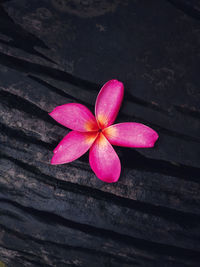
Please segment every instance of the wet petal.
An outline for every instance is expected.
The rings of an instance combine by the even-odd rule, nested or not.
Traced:
[[[158,135],[154,130],[149,127],[139,123],[135,123],[129,122],[131,123],[121,123],[113,125],[103,130],[103,134],[104,134],[111,144],[119,146],[130,147],[153,147],[155,143],[159,136]]]
[[[107,127],[113,123],[117,115],[120,108],[123,97],[124,91],[124,87],[122,83],[116,80],[110,80],[102,87],[97,97],[96,103],[95,106],[95,113],[97,121],[100,127],[103,128]]]
[[[54,150],[54,155],[50,163],[54,165],[67,163],[75,160],[82,156],[85,152],[86,153],[91,146],[95,140],[98,134],[99,133],[85,133],[73,131],[70,132],[70,133],[66,135]]]
[[[98,178],[103,181],[109,183],[116,182],[119,178],[121,170],[121,166],[119,158],[112,146],[104,136],[101,132],[96,140],[92,146],[89,153],[89,161],[92,169]]]
[[[62,105],[55,108],[49,115],[59,123],[66,127],[76,131],[84,132],[89,131],[94,131],[98,130],[98,128],[95,117],[87,107],[81,104],[75,103],[71,103],[63,105]]]

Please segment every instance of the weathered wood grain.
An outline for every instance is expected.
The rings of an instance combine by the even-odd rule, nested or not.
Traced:
[[[200,136],[200,97],[198,72],[200,60],[199,45],[200,40],[199,5],[196,1],[179,0],[129,1],[47,1],[9,0],[0,5],[0,259],[10,267],[27,266],[179,266],[198,266],[200,261]],[[53,167],[49,164],[53,148],[69,131],[50,118],[48,114],[55,106],[71,102],[79,102],[94,110],[95,99],[102,83],[112,78],[117,78],[125,83],[125,98],[117,121],[135,121],[142,122],[157,130],[160,136],[159,141],[154,149],[140,149],[116,148],[122,163],[122,172],[119,182],[115,184],[106,184],[97,179],[89,167],[88,154],[73,163]]]

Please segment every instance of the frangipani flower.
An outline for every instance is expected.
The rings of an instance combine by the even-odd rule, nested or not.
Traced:
[[[81,104],[75,103],[70,103],[56,107],[49,115],[59,123],[66,127],[71,129],[72,131],[65,136],[55,149],[51,164],[55,165],[72,162],[80,157],[89,150],[89,161],[92,169],[98,178],[105,182],[111,183],[118,181],[121,170],[121,166],[119,158],[112,145],[127,147],[153,147],[159,135],[152,129],[140,123],[129,122],[113,124],[120,108],[124,92],[124,87],[122,83],[116,80],[110,80],[102,87],[97,97],[95,107],[95,117],[88,108]]]

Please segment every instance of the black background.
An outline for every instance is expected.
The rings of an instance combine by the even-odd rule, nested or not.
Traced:
[[[200,168],[200,4],[198,0],[101,0],[7,0],[0,3],[0,199],[0,259],[10,267],[27,266],[180,266],[199,266],[200,260]],[[69,164],[54,166],[49,165],[54,147],[69,131],[55,122],[48,114],[56,106],[72,102],[82,103],[93,111],[96,97],[102,85],[107,81],[114,78],[122,81],[125,86],[125,97],[117,121],[134,121],[144,123],[157,131],[160,137],[154,149],[140,149],[116,148],[122,164],[122,172],[119,182],[115,184],[106,184],[97,179],[91,170],[88,161],[88,154]]]

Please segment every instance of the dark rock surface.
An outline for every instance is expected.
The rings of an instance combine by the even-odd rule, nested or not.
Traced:
[[[8,267],[29,266],[166,266],[199,266],[200,258],[200,105],[200,5],[198,0],[132,0],[87,1],[65,0],[7,0],[0,3],[0,258]],[[71,102],[79,102],[93,110],[96,96],[102,84],[113,77],[125,82],[125,99],[117,121],[135,121],[145,123],[158,131],[160,137],[154,149],[142,149],[116,148],[122,163],[122,172],[119,182],[115,184],[106,184],[97,179],[90,168],[87,155],[69,164],[54,166],[49,165],[53,149],[68,131],[49,117],[48,112],[58,105]]]

